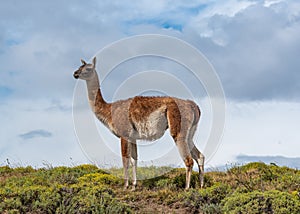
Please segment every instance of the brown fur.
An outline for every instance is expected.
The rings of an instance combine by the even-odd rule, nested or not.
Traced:
[[[133,184],[136,185],[136,165],[137,155],[136,140],[140,139],[149,140],[156,140],[162,136],[165,130],[169,128],[170,133],[176,144],[187,169],[186,176],[186,189],[189,188],[192,166],[193,168],[193,158],[197,162],[199,169],[199,175],[201,186],[203,186],[204,158],[203,154],[196,148],[193,142],[193,138],[201,113],[199,108],[193,101],[180,99],[172,97],[149,97],[137,96],[126,100],[122,100],[111,103],[107,103],[103,98],[100,89],[98,77],[95,68],[96,58],[93,58],[93,64],[88,64],[82,60],[83,65],[74,73],[74,77],[86,80],[87,84],[90,104],[97,118],[111,130],[111,132],[121,139],[121,148],[125,179],[125,186],[128,187],[128,168],[130,160],[133,166],[133,173],[134,179]]]
[[[122,157],[124,157],[129,158],[130,156],[128,144],[128,140],[127,142],[124,138],[121,138],[121,147]]]
[[[187,157],[184,161],[186,166],[189,167],[193,167],[193,165],[194,163],[192,158],[191,157]]]

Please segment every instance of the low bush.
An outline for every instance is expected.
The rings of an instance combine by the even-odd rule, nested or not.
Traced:
[[[171,169],[167,167],[142,167],[138,169],[139,178],[152,177],[148,179],[139,181],[136,191],[124,190],[123,186],[122,169],[101,170],[92,165],[84,165],[73,167],[53,167],[38,169],[30,167],[11,168],[7,166],[0,167],[0,213],[122,213],[204,213],[208,214],[229,213],[300,213],[300,171],[295,169],[273,165],[267,165],[263,163],[252,163],[242,166],[235,166],[223,172],[218,171],[205,173],[205,188],[199,189],[198,172],[192,172],[191,189],[185,192],[185,169]],[[165,170],[169,171],[161,176],[161,173]],[[115,172],[110,174],[107,172]]]
[[[6,173],[10,173],[11,175],[0,181],[0,213],[131,213],[130,207],[122,202],[115,199],[115,194],[109,185],[115,185],[120,183],[119,179],[100,170],[95,167],[87,165],[72,168],[64,167],[60,167],[49,169],[32,170],[34,169],[22,169],[11,169],[7,167],[0,169]],[[0,175],[5,176],[4,173]]]
[[[268,213],[285,214],[289,213],[290,214],[296,214],[300,213],[300,199],[286,192],[282,192],[275,190],[263,192],[256,191],[245,193],[235,193],[231,195],[226,197],[222,202],[222,211],[225,213]]]

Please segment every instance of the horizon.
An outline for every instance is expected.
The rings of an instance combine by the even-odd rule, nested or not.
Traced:
[[[170,36],[184,41],[201,52],[214,69],[224,89],[226,106],[223,136],[215,153],[205,165],[213,168],[237,161],[250,160],[269,157],[278,157],[280,164],[290,164],[294,167],[300,167],[300,148],[298,130],[300,123],[300,71],[300,62],[297,58],[300,54],[300,3],[295,0],[266,1],[230,0],[222,2],[201,0],[188,3],[181,1],[175,3],[165,2],[152,2],[144,0],[131,5],[129,1],[115,3],[91,1],[84,3],[76,0],[70,4],[56,1],[48,2],[4,2],[1,8],[0,61],[0,113],[1,121],[0,166],[7,165],[7,159],[11,165],[20,163],[25,166],[41,167],[45,163],[53,166],[92,163],[77,138],[73,118],[73,96],[78,85],[87,114],[91,114],[86,96],[85,83],[75,81],[72,74],[80,65],[81,58],[88,61],[106,47],[133,36],[148,34]],[[117,90],[130,78],[139,78],[139,72],[151,71],[156,75],[153,82],[164,84],[177,96],[187,98],[189,94],[182,91],[175,83],[183,83],[195,97],[195,101],[203,110],[204,114],[197,132],[197,146],[203,151],[210,132],[212,117],[209,100],[203,83],[195,82],[184,66],[164,58],[144,56],[123,62],[105,77],[100,76],[102,93],[105,99],[109,101],[127,96],[137,95],[134,90],[146,86],[145,81],[124,89],[124,94]],[[167,130],[162,139],[155,143],[150,153],[142,142],[138,148],[140,161],[137,166],[143,166],[143,162],[151,163],[156,156],[163,155],[175,147]],[[105,138],[112,153],[120,156],[120,147],[118,139],[113,136],[95,119],[97,129]],[[174,152],[164,163],[184,166],[178,152]],[[121,165],[120,157],[112,159],[103,155],[104,165],[112,163]],[[98,59],[97,69],[98,74],[102,72],[106,63]],[[147,95],[164,93],[153,86],[153,91],[144,91]],[[153,71],[163,71],[170,76],[160,76]],[[279,157],[287,158],[281,161]]]

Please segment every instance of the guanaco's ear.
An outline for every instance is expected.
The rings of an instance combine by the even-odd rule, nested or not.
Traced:
[[[82,59],[81,58],[81,63],[84,65],[88,64]]]
[[[93,61],[93,66],[95,69],[96,65],[96,57],[94,57],[92,63]]]

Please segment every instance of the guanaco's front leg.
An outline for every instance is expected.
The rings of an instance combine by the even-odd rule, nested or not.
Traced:
[[[125,189],[128,188],[129,184],[129,179],[128,170],[130,161],[131,147],[130,143],[126,140],[122,138],[121,139],[121,146],[122,158],[124,174],[124,187]]]

